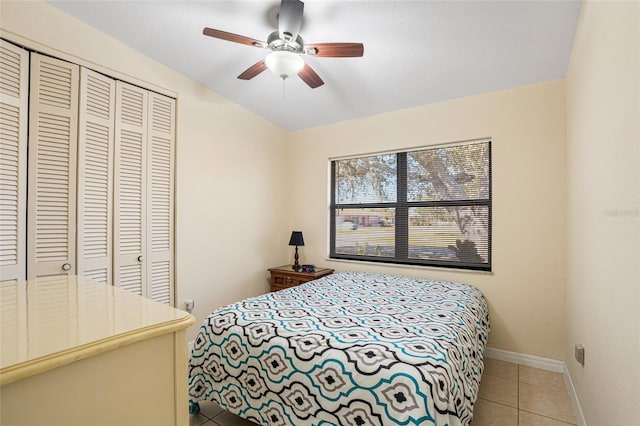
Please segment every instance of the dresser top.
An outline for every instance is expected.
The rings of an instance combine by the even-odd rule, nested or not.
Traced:
[[[188,313],[112,286],[98,283],[90,279],[76,276],[65,276],[26,281],[0,283],[0,384],[4,384],[128,344],[183,329],[193,324],[194,318]]]

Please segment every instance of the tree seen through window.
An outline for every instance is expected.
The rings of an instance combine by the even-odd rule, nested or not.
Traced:
[[[466,143],[419,150],[338,160],[332,161],[331,240],[330,256],[336,258],[417,264],[490,270],[491,190],[490,140]]]

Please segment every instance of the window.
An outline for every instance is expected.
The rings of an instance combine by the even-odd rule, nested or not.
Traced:
[[[330,250],[330,258],[486,270],[491,270],[491,165],[490,140],[483,140],[403,152],[379,154],[331,161]]]

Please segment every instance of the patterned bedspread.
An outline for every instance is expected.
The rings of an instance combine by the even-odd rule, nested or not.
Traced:
[[[486,301],[479,290],[469,285],[398,276],[347,272],[332,275],[289,289],[245,300],[216,310],[204,322],[195,341],[190,360],[189,388],[191,403],[209,399],[224,408],[256,423],[266,425],[470,425],[483,367],[483,354],[489,331],[489,316]]]

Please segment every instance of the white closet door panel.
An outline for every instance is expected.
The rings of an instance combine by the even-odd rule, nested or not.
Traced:
[[[122,265],[117,269],[118,277],[118,281],[116,284],[123,289],[130,291],[137,294],[142,295],[143,285],[142,286],[143,274],[143,269],[142,264],[133,263],[126,265]]]
[[[113,211],[113,180],[115,129],[115,80],[82,67],[80,78],[79,134],[78,149],[78,199],[77,274],[89,277],[104,283],[111,284]]]
[[[149,212],[148,219],[150,234],[148,240],[148,252],[150,275],[148,282],[148,297],[154,300],[172,305],[174,301],[173,286],[174,268],[173,252],[174,214],[174,168],[175,146],[175,100],[155,93],[150,93],[149,115],[148,180],[148,206]]]
[[[0,281],[24,280],[26,276],[26,213],[27,147],[29,75],[29,55],[27,51],[0,39]]]
[[[74,64],[33,53],[31,57],[29,132],[28,209],[27,238],[27,279],[40,277],[67,274],[75,274],[76,177],[79,67]]]
[[[114,211],[114,284],[136,293],[146,295],[146,218],[147,214],[146,191],[147,121],[148,92],[137,87],[118,81],[116,87],[116,125],[114,197],[115,202]]]
[[[173,262],[169,260],[165,261],[159,261],[157,260],[150,263],[150,284],[151,288],[150,293],[147,297],[158,302],[173,305],[173,266]]]
[[[85,268],[82,273],[84,277],[92,279],[103,284],[110,284],[111,272],[111,267],[110,266],[106,267],[93,269],[89,269]]]

